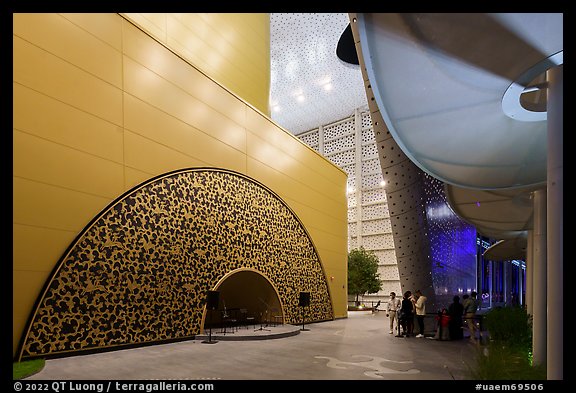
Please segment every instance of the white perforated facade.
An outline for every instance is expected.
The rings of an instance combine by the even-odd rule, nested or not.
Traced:
[[[389,210],[383,181],[384,181],[372,124],[369,112],[357,109],[353,116],[297,135],[301,140],[340,167],[348,174],[347,190],[348,200],[348,250],[361,247],[373,251],[378,258],[380,279],[383,280],[382,291],[364,296],[364,302],[387,300],[391,290],[401,296],[401,288]]]

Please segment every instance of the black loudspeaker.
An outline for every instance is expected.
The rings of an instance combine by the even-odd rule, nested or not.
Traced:
[[[207,294],[207,309],[212,310],[216,310],[218,309],[219,299],[219,291],[208,291]]]
[[[299,306],[301,307],[305,307],[309,306],[310,302],[310,292],[300,292],[299,297]]]

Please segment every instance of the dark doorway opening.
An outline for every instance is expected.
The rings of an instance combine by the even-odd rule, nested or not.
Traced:
[[[284,323],[284,318],[281,303],[276,290],[270,282],[263,275],[256,271],[243,269],[233,272],[220,283],[215,290],[219,292],[219,302],[217,310],[211,311],[207,309],[207,313],[212,313],[209,318],[205,316],[203,325],[205,329],[211,328],[231,331],[243,327],[247,328],[265,325],[275,325]]]

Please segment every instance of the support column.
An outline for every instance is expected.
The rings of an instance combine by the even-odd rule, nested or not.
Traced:
[[[518,294],[517,301],[519,306],[521,306],[524,304],[523,293],[524,290],[523,281],[524,276],[521,262],[520,260],[518,267],[517,285],[518,289]]]
[[[356,209],[357,219],[356,223],[357,235],[357,244],[358,248],[363,246],[363,238],[362,231],[363,233],[362,221],[363,223],[362,214],[362,194],[363,190],[362,183],[362,130],[361,123],[362,125],[361,112],[356,108],[354,113],[355,141],[355,161],[356,197]]]
[[[548,144],[547,157],[547,276],[548,283],[547,290],[548,313],[547,356],[547,380],[563,380],[563,314],[564,310],[563,303],[564,296],[563,291],[563,65],[548,70],[547,129],[547,140]]]
[[[528,230],[527,237],[526,263],[526,293],[525,302],[527,313],[532,316],[533,314],[533,273],[534,269],[533,256],[533,230]]]
[[[503,292],[503,299],[504,305],[508,305],[509,303],[509,288],[508,284],[510,272],[509,265],[512,263],[509,261],[502,261],[502,272]]]
[[[489,307],[491,308],[493,307],[494,297],[494,282],[493,284],[494,276],[493,261],[489,261],[488,263],[489,273],[489,281],[488,279],[489,285],[489,291],[490,295],[489,300],[490,298]]]
[[[541,189],[534,192],[534,228],[533,232],[534,242],[534,263],[533,288],[535,296],[533,296],[533,360],[535,364],[541,365],[546,364],[546,359],[547,351],[546,347],[547,341],[547,303],[546,299],[547,287],[547,272],[546,259],[547,255],[546,246],[546,189]]]

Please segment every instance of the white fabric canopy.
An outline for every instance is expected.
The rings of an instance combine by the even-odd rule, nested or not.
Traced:
[[[483,253],[483,257],[489,260],[498,261],[518,259],[526,259],[527,238],[525,234],[512,239],[501,240],[490,247]]]
[[[529,82],[548,69],[563,62],[563,14],[457,14],[403,14],[384,13],[380,14],[356,14],[363,60],[376,102],[392,135],[405,154],[424,171],[447,183],[472,189],[502,189],[546,184],[546,113],[526,110],[520,103],[520,96]]]
[[[533,204],[532,195],[533,187],[499,190],[476,190],[445,184],[445,192],[448,203],[454,212],[466,221],[475,226],[478,232],[485,236],[497,239],[514,239],[533,227]]]

